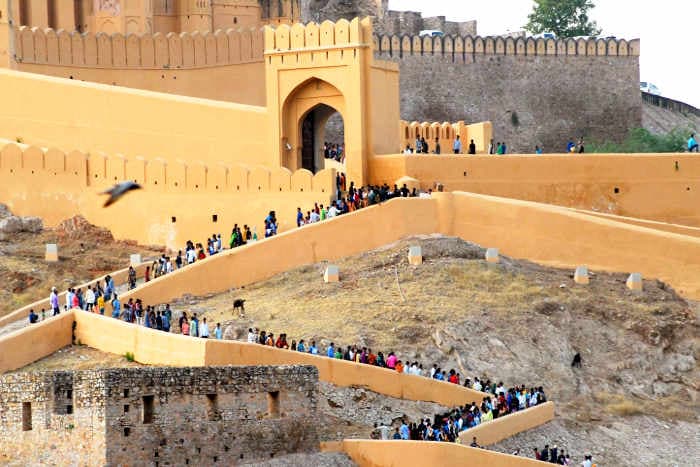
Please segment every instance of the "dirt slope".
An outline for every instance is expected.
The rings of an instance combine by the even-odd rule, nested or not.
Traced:
[[[557,406],[559,420],[546,435],[577,442],[572,448],[579,457],[590,449],[604,465],[623,465],[630,459],[643,459],[637,455],[636,438],[656,439],[657,422],[672,427],[680,440],[698,428],[699,349],[697,304],[686,301],[663,283],[647,279],[643,294],[630,292],[624,286],[626,275],[594,272],[590,286],[576,286],[569,272],[506,258],[498,265],[489,265],[482,261],[484,249],[454,238],[424,237],[405,241],[369,253],[339,261],[341,283],[324,285],[322,278],[323,264],[310,265],[279,275],[266,282],[218,296],[201,299],[186,296],[173,307],[205,314],[212,323],[219,321],[230,327],[229,333],[241,335],[251,325],[295,338],[314,339],[324,347],[331,340],[344,346],[356,343],[384,351],[392,350],[409,359],[456,369],[463,375],[501,379],[507,384],[544,385]],[[700,457],[698,444],[681,443],[654,450],[653,465],[682,464],[689,452]],[[425,261],[421,267],[408,266],[406,256],[409,244],[422,244]],[[245,297],[247,317],[232,319],[232,298]],[[574,371],[569,364],[576,351],[583,355],[583,368]],[[609,428],[620,423],[629,428],[625,432]]]

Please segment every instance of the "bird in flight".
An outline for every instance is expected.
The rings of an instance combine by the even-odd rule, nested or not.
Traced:
[[[111,188],[99,194],[109,194],[110,196],[102,207],[107,207],[111,205],[121,198],[123,195],[132,190],[141,189],[142,187],[138,183],[128,180],[115,185]]]

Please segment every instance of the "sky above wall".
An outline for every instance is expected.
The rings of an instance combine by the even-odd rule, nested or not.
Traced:
[[[640,81],[649,81],[660,88],[662,95],[700,107],[700,32],[697,32],[700,19],[700,0],[594,0],[596,6],[590,15],[603,30],[602,35],[630,39],[641,38]],[[477,20],[477,30],[480,35],[492,35],[522,30],[534,3],[530,0],[389,0],[389,7],[393,10],[421,11],[426,16],[443,16],[456,21]]]

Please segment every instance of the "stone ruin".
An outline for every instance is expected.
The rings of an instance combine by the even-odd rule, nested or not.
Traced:
[[[290,454],[317,453],[319,449],[317,406],[318,370],[312,366],[214,366],[210,367],[182,367],[116,368],[81,371],[58,371],[10,374],[0,377],[0,465],[211,465],[218,463],[229,465],[265,460]]]

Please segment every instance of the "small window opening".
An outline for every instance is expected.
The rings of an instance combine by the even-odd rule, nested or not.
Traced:
[[[127,437],[130,435],[130,427],[124,427],[123,432],[124,436]]]
[[[147,395],[142,397],[143,405],[143,424],[153,424],[154,408],[154,395]]]
[[[207,404],[207,419],[210,421],[217,421],[220,419],[218,403],[218,398],[217,394],[206,394]]]
[[[130,408],[128,404],[125,404],[123,407],[123,409],[124,413],[128,413]]]
[[[66,404],[66,414],[71,415],[69,414],[73,414],[73,406],[72,404],[68,404],[67,406]]]
[[[617,194],[620,192],[620,189],[617,187],[614,188],[614,193]]]
[[[217,214],[213,214],[212,217],[212,222],[216,223],[218,220],[218,216]]]
[[[279,418],[279,391],[273,391],[267,393],[268,417],[270,418]]]
[[[176,218],[177,217],[173,216],[171,218],[171,223],[176,223]]]
[[[123,392],[123,397],[129,397],[129,389],[124,389]]]
[[[73,391],[71,390],[67,390],[66,393],[66,398],[68,399],[72,399],[73,395]]]
[[[23,431],[32,431],[32,413],[31,402],[22,402],[22,427]]]

